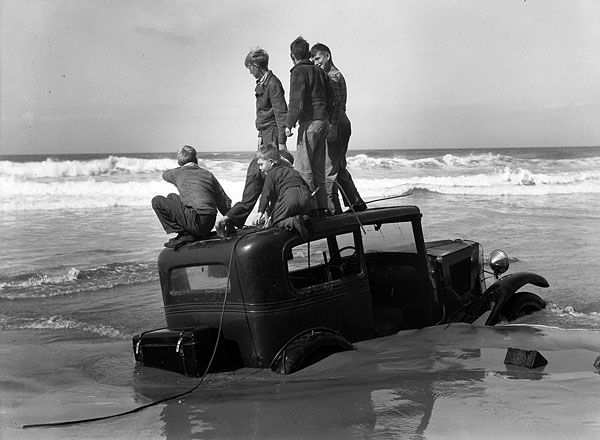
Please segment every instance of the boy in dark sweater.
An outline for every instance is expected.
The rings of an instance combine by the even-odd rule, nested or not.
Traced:
[[[264,229],[271,226],[285,228],[289,230],[296,229],[303,239],[307,239],[308,233],[304,225],[304,215],[309,212],[310,189],[298,171],[281,164],[281,157],[277,147],[270,143],[260,147],[257,153],[257,161],[260,169],[266,176],[259,203],[257,224],[264,222]]]
[[[311,209],[316,209],[323,216],[328,210],[327,190],[325,185],[326,142],[330,120],[334,107],[334,99],[333,92],[326,73],[310,61],[309,43],[300,36],[290,44],[290,55],[294,65],[290,72],[289,106],[286,118],[286,127],[285,132],[288,137],[292,135],[292,129],[298,124],[296,155],[294,167],[301,175],[307,183],[311,191],[315,193],[316,201],[311,199]]]
[[[180,195],[171,193],[167,197],[161,196],[155,196],[152,200],[152,206],[160,222],[167,233],[178,232],[177,236],[165,243],[166,247],[176,248],[186,243],[205,238],[211,231],[215,223],[217,210],[223,215],[231,208],[231,200],[227,195],[214,175],[208,170],[201,168],[198,164],[196,150],[192,147],[186,145],[177,152],[177,159],[180,167],[165,171],[162,176],[164,180],[175,185]]]

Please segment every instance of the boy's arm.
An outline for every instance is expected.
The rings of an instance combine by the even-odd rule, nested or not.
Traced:
[[[273,76],[269,88],[269,94],[272,107],[274,111],[275,119],[278,130],[278,145],[285,145],[287,138],[285,132],[286,124],[286,120],[288,109],[285,99],[285,93],[281,81],[277,78]]]
[[[345,111],[347,103],[347,87],[345,79],[341,72],[337,72],[339,73],[338,78],[338,91],[339,95],[336,95],[336,105],[339,109],[341,114],[342,109]]]
[[[175,168],[177,169],[172,169],[164,171],[162,175],[163,180],[167,182],[171,183],[174,185],[176,185],[175,175],[179,168]]]
[[[325,83],[326,101],[325,99],[326,109],[329,115],[329,120],[330,124],[337,124],[337,116],[336,114],[334,93],[331,82],[326,74],[327,80]],[[335,122],[333,121],[335,117]]]
[[[231,207],[232,201],[227,195],[222,187],[214,175],[213,176],[213,184],[214,194],[216,206],[220,213],[225,216]]]
[[[298,69],[292,69],[290,76],[290,92],[289,105],[286,120],[286,127],[291,129],[295,126],[303,109],[303,99],[306,88],[306,83],[303,76]]]
[[[273,180],[271,174],[267,174],[266,176],[261,194],[258,211],[262,213],[266,212],[275,191],[274,181]]]
[[[333,76],[328,76],[330,84],[332,88],[334,97],[334,105],[333,116],[331,120],[333,124],[337,124],[342,110],[346,107],[347,96],[347,92],[345,80],[339,71]]]

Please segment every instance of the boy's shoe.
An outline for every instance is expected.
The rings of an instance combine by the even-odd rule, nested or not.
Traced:
[[[314,209],[310,211],[310,217],[315,218],[319,218],[328,217],[332,215],[328,208],[320,208],[318,209]]]
[[[185,232],[178,232],[176,236],[168,240],[168,242],[164,243],[165,248],[166,247],[169,247],[170,244],[174,242],[175,242],[180,239]]]
[[[305,216],[302,216],[303,221],[303,225],[310,231],[314,231],[312,218],[307,215],[303,215]]]
[[[197,239],[198,238],[193,235],[186,232],[180,234],[179,238],[176,237],[175,239],[169,240],[169,242],[165,243],[165,247],[169,248],[173,248],[176,249],[185,244],[193,242],[197,240]]]
[[[235,230],[235,227],[231,221],[220,219],[215,225],[215,229],[217,233],[217,237],[221,238],[228,237],[234,234]]]
[[[300,215],[297,215],[293,217],[293,225],[294,229],[298,232],[300,236],[303,240],[307,241],[309,237],[309,232],[304,223],[304,217]]]
[[[359,212],[367,210],[368,208],[366,204],[367,203],[362,202],[361,203],[357,203],[352,205],[346,212]]]

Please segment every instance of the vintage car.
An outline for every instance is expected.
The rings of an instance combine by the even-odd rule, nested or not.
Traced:
[[[541,276],[527,271],[501,276],[508,268],[508,258],[503,251],[493,251],[489,262],[494,282],[487,288],[484,254],[479,243],[462,239],[425,242],[421,222],[422,214],[416,205],[378,208],[309,220],[309,240],[304,240],[295,232],[280,228],[245,228],[226,238],[214,237],[175,249],[166,248],[160,253],[158,264],[167,328],[133,336],[135,358],[140,363],[194,376],[241,367],[266,368],[285,374],[292,373],[335,352],[353,349],[356,342],[393,334],[401,330],[458,322],[492,325],[540,310],[546,305],[538,295],[518,290],[526,284],[548,288],[548,282]]]

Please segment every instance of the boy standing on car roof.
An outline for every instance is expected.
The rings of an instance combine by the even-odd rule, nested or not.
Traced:
[[[258,147],[270,143],[276,145],[290,167],[294,160],[286,145],[285,123],[287,111],[287,105],[285,99],[285,93],[281,82],[268,67],[269,55],[264,49],[256,48],[249,52],[245,59],[245,66],[256,80],[255,92],[256,100],[256,128],[258,132]],[[218,236],[229,236],[234,228],[243,228],[248,216],[252,211],[261,192],[264,180],[255,158],[248,165],[245,184],[241,201],[236,203],[216,225]]]
[[[346,155],[351,134],[351,123],[346,113],[347,91],[345,78],[333,63],[331,51],[325,44],[317,43],[310,50],[314,64],[324,70],[327,74],[334,92],[335,104],[327,139],[326,175],[329,210],[336,214],[341,212],[337,184],[341,188],[344,204],[354,211],[362,211],[368,208],[358,192],[358,191],[349,172],[346,167]]]
[[[301,37],[297,37],[290,45],[290,55],[294,66],[290,72],[290,92],[289,104],[286,121],[286,136],[292,136],[292,130],[298,122],[296,159],[293,167],[300,173],[312,192],[316,193],[316,204],[311,198],[311,210],[320,215],[327,213],[327,191],[325,187],[325,171],[326,141],[330,116],[333,112],[334,99],[332,90],[327,76],[324,71],[313,64],[310,60],[309,43]]]

